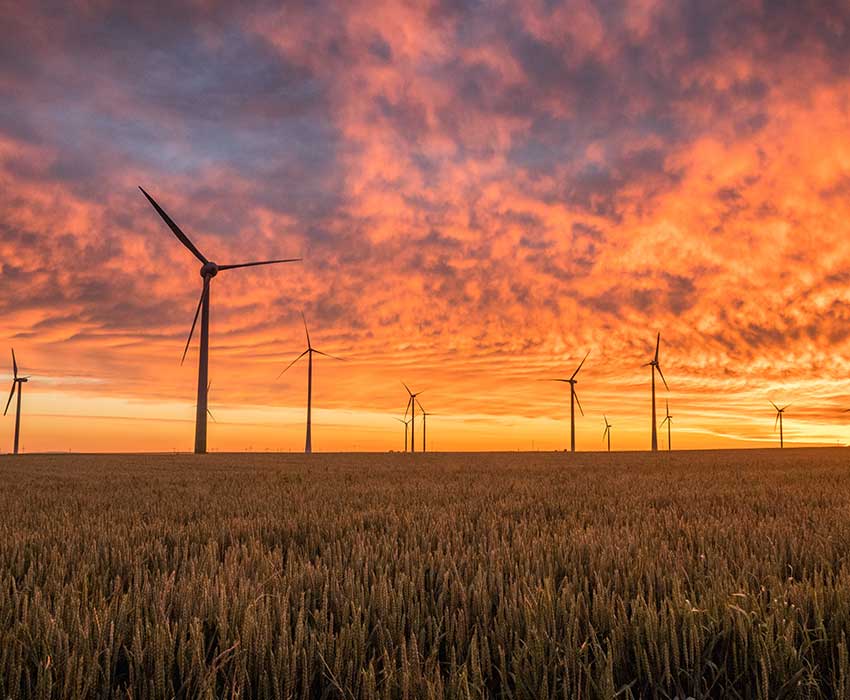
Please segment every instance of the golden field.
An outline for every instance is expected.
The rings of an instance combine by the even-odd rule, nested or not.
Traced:
[[[850,450],[836,448],[709,452],[623,453],[376,454],[34,455],[0,458],[0,692],[3,698],[443,698],[715,698],[850,697],[850,565]]]

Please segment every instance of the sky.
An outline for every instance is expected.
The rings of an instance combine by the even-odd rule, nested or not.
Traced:
[[[753,447],[777,444],[771,400],[785,406],[785,445],[846,444],[850,439],[850,130],[850,5],[840,0],[655,0],[336,2],[11,3],[1,0],[5,26],[0,63],[0,347],[14,347],[23,373],[32,376],[23,393],[22,447],[26,451],[152,451],[192,449],[198,341],[179,364],[201,288],[198,263],[167,229],[136,187],[148,190],[208,257],[220,263],[302,256],[302,263],[223,272],[212,281],[209,448],[222,451],[303,450],[307,364],[278,373],[305,348],[302,310],[316,347],[347,361],[316,358],[313,387],[313,447],[327,451],[402,449],[406,381],[428,411],[429,450],[558,450],[568,446],[569,386],[545,379],[568,377],[589,350],[577,387],[585,414],[575,420],[579,450],[602,450],[603,414],[613,424],[613,449],[647,449],[650,430],[650,361],[657,331],[669,392],[659,385],[659,415],[669,400],[674,448]],[[12,449],[13,409],[0,422],[0,451]],[[0,368],[9,383],[11,357]]]

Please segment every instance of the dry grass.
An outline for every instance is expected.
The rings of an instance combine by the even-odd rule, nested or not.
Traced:
[[[850,632],[850,451],[834,449],[649,455],[341,455],[92,456],[28,456],[0,459],[0,694],[4,697],[437,698],[441,697],[694,698],[849,697],[850,675],[846,635]]]

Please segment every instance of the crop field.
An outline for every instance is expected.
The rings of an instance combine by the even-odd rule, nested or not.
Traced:
[[[850,450],[836,448],[715,452],[588,454],[579,453],[319,455],[28,455],[0,458],[0,694],[4,698],[675,698],[850,698]]]

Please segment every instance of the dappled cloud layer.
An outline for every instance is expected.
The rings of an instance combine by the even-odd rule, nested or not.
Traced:
[[[30,382],[25,388],[24,449],[186,449],[191,443],[197,349],[178,364],[200,290],[197,262],[174,238],[136,188],[145,186],[210,258],[221,263],[303,255],[302,264],[222,272],[212,284],[210,444],[213,449],[300,449],[307,366],[276,376],[305,346],[299,311],[305,311],[315,346],[348,362],[316,358],[314,385],[315,449],[390,449],[402,446],[403,381],[424,392],[430,446],[437,449],[552,449],[567,445],[568,386],[537,381],[568,376],[590,348],[578,388],[586,416],[577,420],[579,449],[600,449],[604,413],[614,426],[614,448],[646,448],[649,441],[649,367],[656,331],[662,331],[661,360],[674,427],[674,447],[761,444],[775,440],[772,401],[792,404],[784,418],[787,443],[842,443],[850,439],[848,381],[850,370],[850,6],[843,2],[666,2],[371,2],[274,4],[28,3],[7,6],[0,55],[0,301],[4,345],[13,345]],[[11,445],[11,418],[5,418],[1,447]]]

